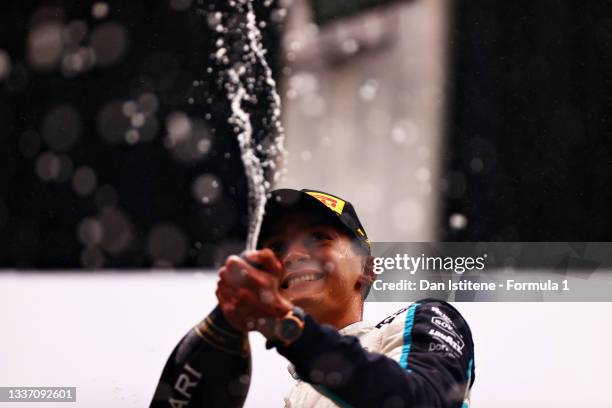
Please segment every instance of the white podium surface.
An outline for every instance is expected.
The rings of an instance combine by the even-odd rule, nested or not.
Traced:
[[[60,407],[145,407],[149,404],[164,363],[178,340],[215,306],[216,274],[203,272],[17,273],[3,271],[0,275],[0,386],[77,386],[77,403],[44,403],[45,408]],[[612,303],[455,303],[471,326],[476,346],[476,381],[472,395],[472,407],[612,407],[612,394],[610,390],[612,359],[608,344],[612,334]],[[265,350],[263,338],[257,334],[250,334],[253,353],[253,377],[246,407],[283,407],[282,398],[293,382],[286,369],[287,362],[273,350]],[[396,303],[366,303],[365,319],[376,323],[404,305]],[[23,403],[0,403],[0,406],[26,407]]]

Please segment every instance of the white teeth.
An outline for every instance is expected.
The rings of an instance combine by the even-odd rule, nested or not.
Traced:
[[[317,275],[313,274],[305,274],[307,275],[303,275],[289,279],[287,283],[287,287],[291,286],[293,284],[305,281],[313,281],[317,279]]]

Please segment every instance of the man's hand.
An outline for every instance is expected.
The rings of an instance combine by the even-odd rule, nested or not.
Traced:
[[[246,252],[245,259],[235,255],[228,257],[224,265],[219,271],[219,279],[216,294],[225,319],[235,328],[242,331],[258,330],[267,338],[272,338],[276,320],[282,317],[293,308],[292,304],[280,294],[279,289],[283,271],[282,265],[270,249]]]

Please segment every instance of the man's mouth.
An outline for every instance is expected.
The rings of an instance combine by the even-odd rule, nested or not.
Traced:
[[[316,281],[324,278],[325,274],[318,272],[304,272],[300,273],[289,273],[283,280],[281,284],[281,289],[287,289],[296,284],[303,282]]]

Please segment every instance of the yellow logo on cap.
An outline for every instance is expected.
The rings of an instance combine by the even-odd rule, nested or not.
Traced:
[[[332,210],[340,215],[341,215],[345,204],[345,201],[327,194],[311,191],[306,193],[315,198]]]

